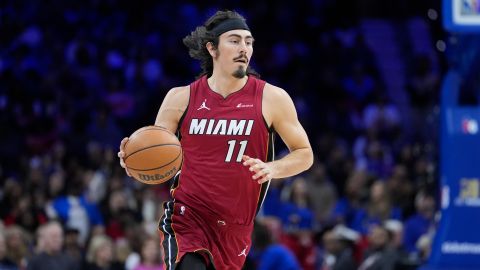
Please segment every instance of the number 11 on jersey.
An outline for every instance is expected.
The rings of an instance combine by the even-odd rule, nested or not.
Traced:
[[[227,154],[225,160],[225,162],[231,162],[231,161],[235,147],[237,143],[237,140],[231,140],[229,141],[228,142],[229,146]],[[247,146],[248,140],[244,140],[239,142],[240,146],[236,160],[236,162],[241,162],[243,156]]]

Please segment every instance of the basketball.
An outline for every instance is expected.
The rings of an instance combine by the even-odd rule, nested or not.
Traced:
[[[137,180],[146,184],[161,184],[172,178],[179,170],[183,160],[182,149],[178,138],[171,132],[164,128],[156,126],[146,126],[135,131],[129,138],[124,149],[125,154],[124,159],[125,165],[132,176]]]

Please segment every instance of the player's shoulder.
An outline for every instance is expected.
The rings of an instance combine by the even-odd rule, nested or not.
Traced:
[[[169,98],[180,99],[180,100],[185,99],[189,99],[190,87],[189,85],[186,86],[179,86],[171,88],[168,92],[167,95]]]
[[[183,94],[188,94],[188,93],[190,90],[190,86],[188,85],[184,86],[180,86],[174,87],[169,90],[169,93],[182,95]]]
[[[267,82],[265,83],[264,92],[264,99],[274,102],[281,100],[288,99],[290,99],[290,97],[286,90],[284,90],[284,89],[274,85]]]
[[[285,113],[291,112],[289,108],[292,108],[293,103],[288,93],[284,89],[266,82],[264,89],[263,94],[262,106],[263,104],[262,110],[266,121],[269,126],[284,118]]]

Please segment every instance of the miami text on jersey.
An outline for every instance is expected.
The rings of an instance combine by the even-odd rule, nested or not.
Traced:
[[[204,135],[202,134],[211,135],[237,135],[241,136],[244,135],[248,136],[251,133],[254,122],[254,120],[246,120],[244,119],[240,120],[234,119],[199,119],[193,118],[190,124],[189,130],[189,134],[196,135]]]

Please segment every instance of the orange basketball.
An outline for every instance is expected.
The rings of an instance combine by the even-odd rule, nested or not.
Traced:
[[[129,172],[137,180],[146,184],[160,184],[172,178],[179,170],[183,160],[182,149],[178,138],[171,132],[164,128],[156,126],[146,126],[135,131],[129,138],[124,149],[125,154],[124,161]]]

